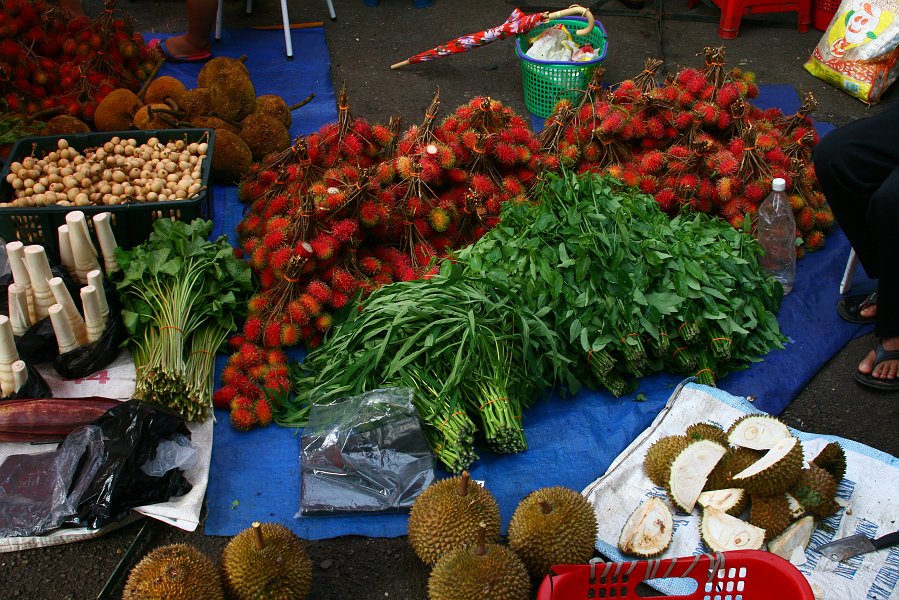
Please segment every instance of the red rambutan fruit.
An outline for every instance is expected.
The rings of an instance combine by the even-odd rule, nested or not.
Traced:
[[[432,208],[428,216],[428,221],[432,229],[437,232],[445,232],[450,224],[450,217],[446,210],[440,207]]]
[[[661,151],[654,150],[653,151],[647,152],[640,157],[639,170],[645,174],[654,174],[661,170],[665,165],[665,158]]]
[[[649,194],[654,194],[658,187],[658,180],[654,177],[646,175],[648,176],[642,176],[639,183],[639,187],[642,192]]]
[[[230,411],[230,422],[235,429],[243,431],[248,431],[256,426],[256,419],[252,411],[247,408],[236,408]]]
[[[230,408],[230,402],[237,394],[237,389],[233,386],[229,385],[225,385],[214,391],[212,398],[214,407],[220,409],[226,410]]]
[[[262,332],[262,323],[260,317],[251,316],[246,321],[244,328],[244,335],[245,339],[251,342],[255,342],[259,340]]]
[[[738,192],[740,184],[739,178],[733,177],[721,177],[716,180],[715,184],[717,196],[722,202],[728,202]]]
[[[272,252],[269,257],[269,261],[272,268],[279,271],[283,271],[288,265],[290,260],[293,256],[293,248],[289,246],[282,246],[282,247]]]
[[[712,167],[714,172],[723,176],[730,176],[734,175],[738,172],[740,164],[738,160],[727,150],[720,150],[712,155]]]
[[[319,260],[325,261],[333,257],[337,245],[336,241],[332,236],[325,234],[320,234],[310,241],[315,257]]]
[[[804,246],[809,251],[815,251],[819,250],[824,246],[825,236],[823,232],[819,230],[812,230],[804,236]]]
[[[266,290],[272,288],[276,282],[277,278],[272,268],[267,267],[257,271],[257,276],[261,289]]]
[[[264,427],[270,425],[273,417],[271,407],[268,401],[264,398],[261,398],[256,401],[254,408],[254,415],[259,425]]]
[[[376,258],[372,256],[364,256],[359,261],[359,265],[363,272],[367,274],[372,275],[379,272],[381,268],[381,261]]]
[[[811,230],[815,227],[816,220],[815,219],[815,211],[807,206],[805,208],[801,209],[796,217],[796,223],[797,227],[801,232],[805,233]]]
[[[332,297],[330,301],[330,305],[336,309],[340,309],[344,307],[349,302],[350,296],[341,292],[335,291],[332,293]]]
[[[518,162],[518,155],[514,146],[507,143],[502,143],[495,145],[494,154],[500,163],[506,165],[512,165]]]
[[[767,195],[767,187],[756,181],[746,183],[743,194],[752,205],[757,206]]]
[[[338,242],[345,244],[351,241],[358,234],[359,228],[359,223],[352,219],[343,219],[332,224],[331,229],[331,233]]]
[[[307,284],[306,292],[321,304],[327,303],[331,297],[331,289],[323,281],[316,279],[314,279]]]
[[[268,348],[281,346],[281,324],[275,321],[271,321],[265,326],[263,343]]]
[[[487,176],[480,174],[475,174],[471,177],[470,184],[471,189],[476,193],[482,196],[488,196],[495,193],[496,189],[492,181]]]
[[[655,193],[655,198],[661,210],[666,213],[671,214],[675,209],[676,211],[678,205],[676,192],[669,188],[664,188]]]
[[[323,314],[316,317],[314,324],[315,328],[322,333],[326,332],[332,327],[333,323],[333,317],[329,314]]]
[[[280,326],[279,337],[279,345],[286,347],[291,347],[296,345],[301,341],[300,330],[296,324],[285,323]]]
[[[829,207],[815,211],[815,224],[817,228],[823,231],[829,230],[833,226],[835,218]]]

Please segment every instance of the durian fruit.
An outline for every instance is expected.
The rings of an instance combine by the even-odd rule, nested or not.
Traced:
[[[255,107],[256,96],[255,89],[248,75],[246,76],[234,74],[214,79],[208,87],[210,103],[217,116],[229,121],[239,122],[252,113]]]
[[[487,542],[492,543],[499,538],[500,525],[499,508],[492,494],[476,482],[471,481],[466,470],[458,477],[447,478],[432,484],[417,497],[410,511],[408,523],[408,537],[410,545],[422,561],[433,566],[441,556],[464,545],[477,538],[480,523],[484,522]]]
[[[775,417],[764,414],[747,414],[735,421],[728,430],[728,440],[731,445],[749,448],[757,450],[767,450],[771,448],[779,441],[792,435],[787,425]]]
[[[185,85],[179,80],[171,76],[159,76],[149,83],[143,95],[144,104],[163,103],[164,105],[166,99],[172,99],[177,103],[182,95],[187,91]]]
[[[649,446],[643,461],[643,469],[648,478],[656,485],[660,487],[666,487],[669,479],[671,464],[675,456],[689,445],[689,439],[685,436],[667,436],[661,438]]]
[[[829,442],[811,462],[827,471],[834,479],[838,483],[844,478],[846,470],[846,457],[845,452],[841,445],[837,442]]]
[[[752,496],[770,496],[787,492],[796,481],[802,471],[803,459],[803,450],[800,442],[796,437],[782,438],[760,459],[742,471],[734,475],[731,479],[733,486],[745,488]]]
[[[117,88],[104,97],[96,108],[93,119],[95,128],[99,131],[122,131],[132,129],[133,118],[142,103],[135,93],[125,88]]]
[[[764,451],[753,450],[748,448],[736,447],[731,447],[722,458],[715,467],[709,477],[704,488],[705,491],[724,489],[734,487],[731,479],[735,474],[745,469],[756,462],[764,455]]]
[[[777,537],[769,542],[767,547],[768,551],[774,553],[798,566],[805,563],[805,549],[808,545],[815,526],[813,516],[806,516],[792,523]]]
[[[726,448],[718,443],[707,440],[697,440],[689,443],[687,447],[676,455],[671,465],[667,489],[668,495],[674,505],[685,512],[691,512],[706,483],[708,476],[726,452]]]
[[[245,57],[237,58],[221,56],[217,56],[204,63],[198,74],[197,83],[197,88],[207,88],[217,79],[235,74],[241,75],[249,77],[249,72],[244,63]]]
[[[524,498],[517,506],[510,521],[508,532],[509,547],[519,555],[532,577],[543,578],[553,564],[576,564],[588,562],[592,556],[597,534],[597,523],[593,507],[583,495],[572,489],[558,486],[536,490]]]
[[[257,97],[254,114],[266,114],[277,119],[285,128],[289,129],[292,122],[292,118],[290,110],[283,97],[275,94],[265,94]]]
[[[242,127],[239,135],[248,145],[255,161],[260,162],[269,154],[283,150],[290,146],[291,139],[288,129],[276,118],[264,113],[254,112],[245,118],[242,123]]]
[[[672,512],[664,501],[656,497],[652,497],[640,504],[629,517],[621,531],[618,542],[618,548],[624,554],[641,558],[653,558],[662,554],[670,545],[673,538],[674,526]]]
[[[727,433],[720,427],[712,423],[705,422],[701,423],[695,423],[687,427],[686,432],[686,436],[692,440],[696,440],[707,439],[718,443],[727,449],[729,443]]]
[[[221,561],[225,584],[231,597],[237,600],[246,600],[263,598],[273,600],[303,599],[308,597],[312,580],[312,563],[301,540],[289,529],[281,524],[254,522],[251,526],[232,538],[223,550]]]
[[[765,534],[764,530],[736,517],[731,516],[720,510],[710,507],[703,510],[700,525],[700,532],[702,540],[711,551],[718,552],[733,550],[760,549],[763,547]]]
[[[696,502],[703,508],[712,507],[723,511],[732,516],[740,516],[745,510],[749,502],[749,495],[745,490],[737,488],[727,488],[721,489],[706,491],[699,495]]]
[[[530,580],[525,566],[517,554],[507,547],[486,542],[486,523],[481,523],[478,531],[477,544],[463,545],[448,553],[437,562],[432,571],[428,583],[428,596],[430,600],[528,600],[530,596]]]
[[[799,476],[790,490],[790,494],[812,515],[819,518],[824,518],[833,514],[840,508],[835,500],[836,494],[836,482],[829,472],[813,463],[807,469],[802,469]]]
[[[186,90],[184,94],[181,95],[177,101],[177,105],[185,114],[185,119],[191,119],[198,116],[207,114],[212,108],[209,100],[209,93],[207,88],[198,87]]]
[[[215,129],[215,141],[211,167],[213,177],[217,183],[235,183],[248,172],[252,164],[252,153],[242,138],[226,129]]]
[[[211,600],[221,600],[225,597],[218,569],[215,563],[200,550],[188,544],[172,544],[156,548],[144,557],[131,571],[124,587],[123,600],[191,600],[199,598]]]
[[[807,512],[804,506],[791,494],[785,494],[790,510],[791,520],[797,520],[805,516]]]
[[[765,530],[765,540],[770,541],[780,535],[792,522],[791,511],[786,494],[781,493],[770,496],[752,496],[750,502],[749,523]]]

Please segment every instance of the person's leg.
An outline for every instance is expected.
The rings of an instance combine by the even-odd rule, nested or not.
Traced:
[[[185,34],[168,38],[164,42],[166,49],[170,55],[181,58],[209,50],[211,43],[211,36],[214,28],[218,4],[218,0],[186,0],[186,5],[188,29]]]

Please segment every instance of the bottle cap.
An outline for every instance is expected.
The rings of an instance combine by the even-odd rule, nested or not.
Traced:
[[[773,191],[778,191],[776,192],[784,191],[786,182],[783,178],[775,178],[772,182],[772,187]]]

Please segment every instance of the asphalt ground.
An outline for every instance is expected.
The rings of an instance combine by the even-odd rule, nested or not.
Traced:
[[[381,123],[397,114],[406,124],[418,122],[436,90],[440,92],[443,107],[449,110],[481,94],[500,99],[525,115],[520,66],[512,40],[500,41],[467,53],[393,71],[390,65],[452,38],[503,22],[515,6],[532,13],[536,9],[507,0],[434,0],[430,8],[416,8],[414,0],[381,0],[377,7],[365,6],[361,0],[333,0],[338,19],[330,21],[325,0],[288,0],[291,23],[323,22],[332,60],[332,79],[335,89],[346,83],[353,113]],[[744,16],[737,39],[723,40],[717,36],[717,7],[702,5],[689,10],[685,1],[662,0],[637,12],[613,0],[596,12],[609,37],[605,82],[618,82],[639,73],[648,57],[660,58],[671,73],[683,66],[701,66],[705,46],[725,46],[727,63],[755,73],[760,84],[790,84],[801,94],[812,91],[819,103],[813,118],[839,125],[878,111],[899,94],[895,86],[873,107],[811,76],[801,67],[822,35],[822,31],[797,32],[795,13]],[[193,534],[152,522],[144,520],[90,541],[0,555],[0,597],[36,600],[118,598],[130,564],[155,546],[176,542],[191,543],[216,560],[229,538],[203,535],[202,526]],[[899,394],[874,393],[857,385],[852,377],[857,365],[873,345],[873,336],[867,333],[851,341],[818,372],[781,416],[789,425],[805,431],[843,436],[899,457]],[[428,571],[403,539],[340,538],[306,543],[313,562],[312,599],[425,599]],[[183,0],[123,0],[118,7],[133,15],[141,32],[180,32],[186,29]],[[252,15],[245,15],[245,0],[225,0],[225,28],[281,24],[279,3],[274,0],[254,0]],[[102,0],[85,0],[86,11],[93,16],[102,10]],[[566,2],[541,0],[539,10],[566,8]],[[704,21],[684,20],[699,15]]]

